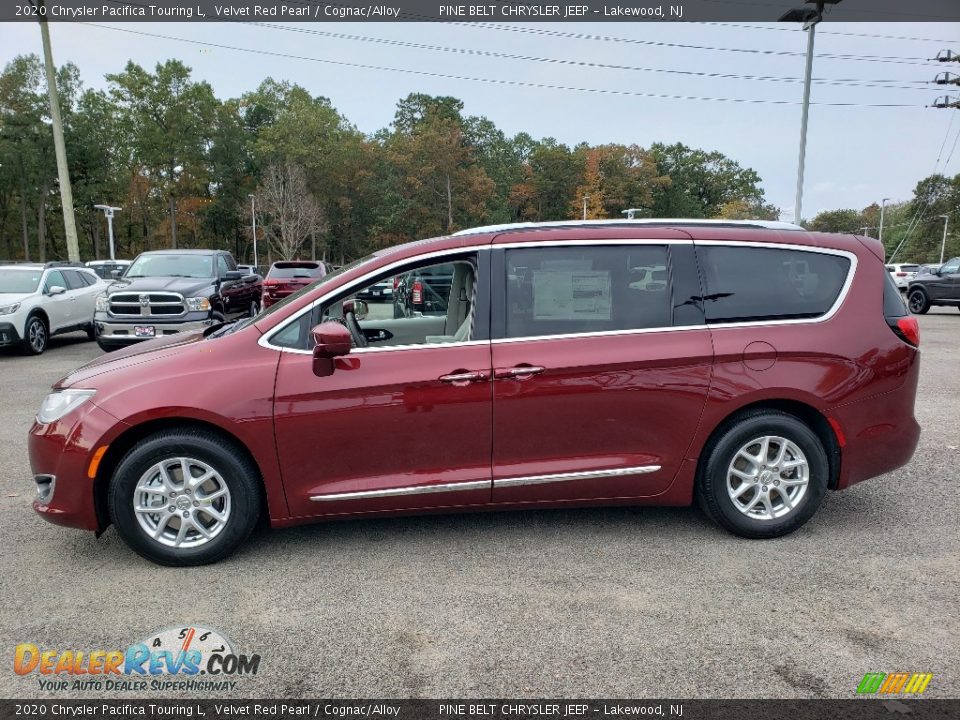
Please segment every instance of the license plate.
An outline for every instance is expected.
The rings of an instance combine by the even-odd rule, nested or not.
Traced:
[[[135,326],[134,331],[135,337],[142,338],[155,337],[155,328],[152,326]]]

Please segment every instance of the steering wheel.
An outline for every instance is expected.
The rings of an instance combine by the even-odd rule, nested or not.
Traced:
[[[343,321],[350,333],[354,346],[360,348],[364,348],[368,346],[368,341],[359,324],[352,309],[344,312]]]

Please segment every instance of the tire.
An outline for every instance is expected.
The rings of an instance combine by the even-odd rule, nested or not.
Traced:
[[[103,342],[99,339],[96,340],[97,344],[99,348],[105,352],[111,352],[118,349],[123,346]]]
[[[86,329],[86,333],[89,341],[93,341],[97,338],[96,334],[96,330],[95,326],[91,323]]]
[[[255,300],[251,302],[249,313],[250,318],[256,317],[259,312],[259,305]]]
[[[261,486],[259,471],[240,448],[211,432],[197,429],[163,431],[142,440],[123,458],[112,477],[108,493],[108,506],[111,518],[123,540],[138,554],[158,564],[170,566],[193,566],[217,562],[235,551],[251,533],[261,513]],[[190,490],[183,483],[182,461],[187,463],[192,479],[209,478]],[[167,480],[162,477],[161,466],[166,470]],[[141,512],[156,508],[157,513]],[[142,511],[135,511],[135,502]]]
[[[34,313],[27,318],[24,330],[24,338],[22,346],[23,353],[27,355],[40,355],[46,350],[49,340],[49,331],[46,323],[40,314]]]
[[[818,509],[826,493],[829,475],[828,459],[821,441],[807,425],[793,415],[773,410],[758,410],[742,414],[721,431],[705,450],[698,480],[698,501],[708,516],[733,534],[752,539],[775,538],[791,533],[806,523]],[[768,439],[766,463],[747,461],[748,456],[762,457],[763,438]],[[747,480],[745,476],[753,476],[757,480]],[[779,470],[772,462],[779,460]],[[790,469],[782,469],[785,462]],[[782,448],[786,451],[778,458]]]
[[[930,302],[928,296],[923,290],[917,289],[909,292],[908,299],[908,306],[911,313],[921,315],[927,313],[930,307]]]

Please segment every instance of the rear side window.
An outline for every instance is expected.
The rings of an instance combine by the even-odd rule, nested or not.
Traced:
[[[827,313],[837,300],[850,270],[850,260],[846,257],[818,252],[759,247],[706,246],[700,245],[697,251],[706,286],[705,309],[708,324],[765,320],[815,318]]]
[[[671,285],[665,246],[603,246],[512,249],[506,251],[507,286],[506,291],[506,336],[511,338],[667,327],[671,325]]]
[[[886,318],[892,318],[907,316],[907,310],[900,292],[890,274],[887,271],[884,276],[883,313]]]

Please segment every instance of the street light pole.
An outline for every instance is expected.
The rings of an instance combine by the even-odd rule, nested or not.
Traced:
[[[883,198],[881,205],[881,211],[879,227],[879,240],[882,246],[883,240],[884,214],[885,206],[886,202],[890,200],[890,198]]]
[[[249,194],[251,201],[252,230],[253,238],[253,251],[254,267],[256,268],[258,265],[257,240],[255,206],[255,194]]]
[[[103,211],[107,219],[108,225],[109,250],[110,260],[115,261],[115,250],[113,228],[113,220],[114,214],[123,208],[99,204],[94,206],[95,208]]]
[[[940,262],[941,266],[944,263],[945,245],[947,237],[949,218],[949,214],[944,214],[939,216],[945,220],[944,227],[942,244],[941,249]]]

